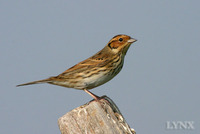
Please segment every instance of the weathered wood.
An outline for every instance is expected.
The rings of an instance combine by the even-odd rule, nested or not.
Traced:
[[[104,95],[100,101],[96,101],[92,100],[92,101],[73,110],[67,113],[58,119],[58,123],[60,130],[62,134],[135,134],[135,133],[134,129],[131,129],[125,120],[118,108],[113,101],[109,98],[105,96]]]

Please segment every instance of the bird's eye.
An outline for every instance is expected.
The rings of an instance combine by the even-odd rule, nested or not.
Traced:
[[[119,41],[122,42],[123,40],[123,38],[119,38]]]

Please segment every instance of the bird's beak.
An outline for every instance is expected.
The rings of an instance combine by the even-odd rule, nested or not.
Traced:
[[[127,41],[130,43],[132,43],[138,41],[136,39],[132,38]]]

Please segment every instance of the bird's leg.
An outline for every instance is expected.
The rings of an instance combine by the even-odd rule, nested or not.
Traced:
[[[95,99],[96,100],[98,101],[102,98],[94,94],[86,89],[83,90]]]

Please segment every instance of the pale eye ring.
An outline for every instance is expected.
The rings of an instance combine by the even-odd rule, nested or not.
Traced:
[[[119,38],[119,41],[122,42],[123,40],[123,38]]]

